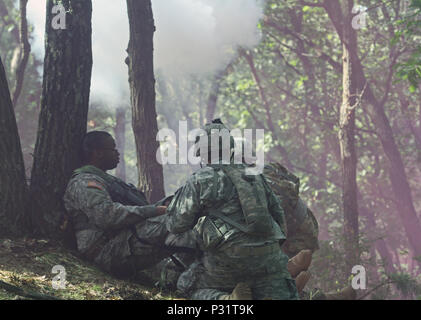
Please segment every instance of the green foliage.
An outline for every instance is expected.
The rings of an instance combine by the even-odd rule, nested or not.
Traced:
[[[399,79],[407,80],[410,84],[410,89],[411,94],[415,92],[421,80],[421,46],[419,45],[421,42],[421,1],[417,0],[412,0],[410,8],[412,9],[404,18],[396,21],[396,25],[403,26],[402,30],[397,31],[391,41],[392,45],[394,45],[399,41],[418,43],[418,47],[412,48],[410,55],[407,58],[396,66],[396,73]]]
[[[389,276],[390,280],[394,283],[395,283],[398,290],[406,297],[421,295],[421,286],[410,274],[404,273],[396,273],[398,274],[393,274]]]

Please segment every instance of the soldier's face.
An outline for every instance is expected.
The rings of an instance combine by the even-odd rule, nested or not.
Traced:
[[[111,136],[103,141],[103,144],[99,150],[98,149],[99,153],[98,155],[101,161],[101,165],[103,170],[111,170],[117,167],[117,166],[119,162],[119,157],[120,155],[117,149],[116,150],[116,145],[114,140]]]

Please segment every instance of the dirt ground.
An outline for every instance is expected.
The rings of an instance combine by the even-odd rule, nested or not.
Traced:
[[[51,241],[40,239],[0,239],[0,282],[0,300],[25,299],[31,299],[21,292],[12,290],[7,284],[23,289],[27,293],[38,293],[62,299],[81,300],[149,300],[172,299],[172,293],[163,293],[155,288],[149,288],[140,284],[117,279],[103,272],[93,265],[85,262],[78,258],[76,254]],[[66,270],[64,288],[57,288],[60,283],[59,276],[61,267],[54,267],[60,270],[53,270],[53,266],[63,266]]]

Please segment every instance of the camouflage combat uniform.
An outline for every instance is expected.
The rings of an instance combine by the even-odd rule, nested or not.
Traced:
[[[280,249],[280,245],[285,239],[285,223],[282,207],[262,175],[254,176],[245,176],[239,187],[238,180],[233,182],[232,172],[245,172],[246,165],[234,165],[209,165],[199,170],[190,177],[185,186],[177,191],[167,210],[168,217],[167,222],[168,231],[176,234],[192,229],[203,255],[199,261],[191,265],[189,269],[181,275],[178,281],[178,288],[186,294],[190,294],[193,299],[217,299],[231,292],[238,282],[247,282],[252,290],[254,299],[297,299],[298,297],[294,281],[288,272],[286,266],[288,258]],[[260,215],[246,215],[250,208],[259,208],[255,212],[266,212],[265,216]],[[255,227],[256,231],[262,220],[266,222],[260,226],[260,234],[247,231],[247,227]]]
[[[286,224],[285,228],[287,231],[287,238],[283,244],[282,249],[289,257],[293,257],[302,250],[309,249],[314,252],[319,248],[318,243],[318,223],[310,209],[303,203],[299,196],[299,179],[279,163],[271,163],[265,166],[264,171],[265,178],[280,201],[284,212]],[[171,271],[171,275],[164,280],[164,286],[173,287],[181,272],[179,268],[168,258],[163,272]],[[194,270],[197,269],[196,272],[201,272],[199,264],[194,264],[182,277],[179,282],[180,287],[185,287],[191,284],[191,278],[194,277]],[[187,291],[185,288],[181,291]]]
[[[264,167],[264,174],[271,188],[281,201],[282,207],[285,213],[287,230],[287,239],[282,246],[282,250],[290,257],[292,257],[299,253],[301,250],[308,249],[315,251],[319,249],[318,240],[318,223],[312,212],[299,197],[299,188],[300,182],[298,178],[291,173],[279,163],[270,163]]]
[[[156,210],[155,205],[149,205],[144,195],[135,188],[93,166],[86,166],[76,170],[67,187],[64,198],[65,207],[72,220],[76,234],[77,246],[78,250],[85,258],[98,264],[101,268],[117,276],[128,277],[134,276],[138,270],[149,268],[169,255],[168,250],[156,246],[163,246],[168,233],[164,223],[165,215],[156,217]]]

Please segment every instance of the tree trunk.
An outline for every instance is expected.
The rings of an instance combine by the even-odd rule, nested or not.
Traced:
[[[158,130],[156,109],[155,108],[155,86],[153,56],[153,35],[155,30],[151,2],[150,0],[127,0],[128,13],[130,30],[130,38],[128,48],[128,57],[127,61],[129,69],[129,80],[131,92],[132,117],[132,123],[137,151],[137,155],[139,176],[139,187],[146,195],[150,202],[156,201],[165,196],[163,180],[163,170],[162,166],[156,159],[156,155],[159,145],[156,137]]]
[[[207,107],[206,112],[206,122],[209,123],[214,119],[216,111],[217,105],[217,101],[221,82],[221,78],[218,73],[213,79],[208,99]]]
[[[343,49],[343,92],[342,103],[340,108],[339,131],[339,139],[341,154],[341,163],[342,171],[343,191],[342,195],[344,220],[344,233],[346,262],[348,269],[351,270],[353,266],[358,264],[359,259],[358,236],[359,232],[358,225],[358,206],[357,197],[356,166],[357,162],[355,148],[355,138],[354,134],[355,128],[355,109],[357,101],[356,96],[356,84],[353,76],[350,58],[350,54],[348,48],[356,46],[356,39],[350,31],[351,27],[351,12],[353,5],[353,1],[348,0],[348,5],[344,6],[346,21],[344,24]]]
[[[223,79],[230,71],[231,67],[230,63],[226,68],[218,72],[213,78],[208,98],[207,106],[206,111],[206,122],[209,123],[214,119],[217,108],[217,102],[220,89]]]
[[[350,53],[352,70],[352,75],[357,79],[358,87],[358,91],[363,92],[362,99],[367,101],[366,110],[377,131],[381,143],[386,156],[389,162],[389,175],[397,205],[397,212],[400,217],[410,244],[414,251],[416,256],[421,256],[421,225],[414,207],[412,196],[401,155],[395,141],[390,123],[385,112],[384,107],[385,100],[379,102],[374,95],[370,85],[367,81],[361,61],[358,56],[357,46],[353,47],[349,46],[348,49]],[[325,0],[323,4],[339,36],[342,41],[343,35],[343,16],[338,8],[339,4],[338,0]],[[356,33],[355,29],[350,29],[351,33]]]
[[[393,265],[393,258],[387,246],[385,239],[382,238],[375,240],[374,245],[376,249],[379,253],[383,261],[386,273],[390,274],[397,273]],[[374,214],[371,208],[361,208],[361,212],[367,219],[367,225],[368,229],[372,232],[376,229],[376,223]]]
[[[116,111],[116,125],[114,129],[115,134],[116,146],[120,154],[120,162],[116,169],[116,176],[124,181],[126,180],[126,176],[125,153],[125,143],[126,121],[126,107],[119,107]]]
[[[414,126],[413,127],[411,116],[408,109],[410,103],[406,97],[404,93],[402,88],[398,88],[398,90],[397,91],[400,103],[399,105],[405,121],[409,129],[415,140],[415,145],[417,149],[421,152],[421,132],[418,132]]]
[[[62,215],[64,211],[62,199],[67,183],[74,169],[80,166],[80,147],[86,130],[92,65],[91,23],[92,13],[92,4],[90,0],[49,0],[47,4],[46,35],[46,50],[44,64],[43,89],[37,139],[35,148],[30,190],[33,209],[33,217],[37,230],[45,235],[53,237],[59,236],[59,227],[62,221]],[[63,3],[66,10],[66,29],[60,29],[56,30],[52,28],[52,6]]]
[[[27,65],[31,48],[30,44],[28,40],[28,27],[26,15],[26,9],[28,0],[20,0],[20,23],[19,32],[20,48],[19,61],[18,65],[16,69],[16,76],[12,102],[15,108],[16,107],[18,99],[22,90],[23,86],[25,70]]]
[[[260,97],[262,100],[265,111],[266,121],[269,129],[273,136],[273,140],[279,142],[275,146],[276,150],[280,153],[284,165],[288,170],[293,170],[294,166],[289,157],[287,151],[280,143],[281,139],[279,137],[276,130],[275,131],[275,126],[272,120],[270,109],[270,105],[268,100],[264,89],[259,75],[255,66],[254,59],[252,54],[243,49],[239,49],[239,53],[245,58],[250,68],[253,78],[254,79],[258,89]]]
[[[9,89],[3,64],[0,57],[0,178],[0,237],[13,235],[24,234],[25,230],[25,206],[27,198],[27,189],[23,159],[17,126]]]

